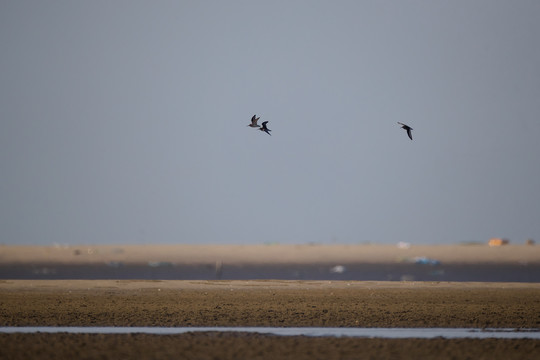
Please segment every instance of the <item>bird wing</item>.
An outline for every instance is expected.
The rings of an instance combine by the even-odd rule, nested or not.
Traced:
[[[262,121],[262,127],[265,129],[267,129],[266,123],[267,125],[268,121],[264,121],[263,123]]]
[[[413,129],[409,128],[407,129],[407,133],[410,139],[413,140],[411,130]]]
[[[411,130],[413,129],[409,126],[403,123],[399,122],[396,122],[401,125],[403,125],[401,126],[405,129],[411,129]]]

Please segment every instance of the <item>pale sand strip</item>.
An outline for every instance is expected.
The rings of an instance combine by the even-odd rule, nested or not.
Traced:
[[[127,264],[147,263],[152,261],[169,262],[175,264],[214,264],[218,262],[230,264],[279,264],[294,263],[299,264],[334,263],[392,263],[408,261],[417,257],[427,257],[448,264],[452,263],[457,264],[505,263],[512,264],[540,264],[540,246],[512,245],[497,247],[490,247],[486,245],[430,245],[412,246],[408,249],[401,249],[393,245],[102,245],[56,246],[45,247],[37,246],[10,246],[2,245],[0,249],[0,265],[27,263],[97,264],[115,261]]]
[[[70,290],[131,290],[163,290],[167,289],[182,290],[240,290],[285,289],[312,290],[319,289],[327,290],[342,289],[352,290],[391,289],[401,290],[422,289],[455,289],[460,290],[473,289],[514,290],[519,289],[540,290],[540,283],[498,282],[418,282],[412,281],[408,282],[386,281],[312,281],[290,280],[153,280],[0,280],[0,291],[27,290],[45,292],[64,292]]]

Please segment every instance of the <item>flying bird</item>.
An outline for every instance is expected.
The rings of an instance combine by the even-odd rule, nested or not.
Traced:
[[[270,132],[271,130],[267,128],[267,125],[265,125],[269,122],[268,121],[264,121],[262,124],[262,128],[260,128],[258,129],[265,132],[269,135],[271,135]]]
[[[411,130],[414,130],[409,126],[400,122],[397,123],[403,126],[400,127],[404,129],[408,132],[407,133],[408,137],[412,140],[413,140]]]
[[[255,128],[259,128],[260,127],[257,123],[257,121],[258,121],[260,117],[256,117],[256,115],[253,115],[252,119],[251,117],[251,124],[247,125],[247,126]]]

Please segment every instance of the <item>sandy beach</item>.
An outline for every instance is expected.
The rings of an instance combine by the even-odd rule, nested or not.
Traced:
[[[462,245],[412,245],[407,248],[401,248],[395,245],[371,245],[367,244],[349,245],[320,245],[316,244],[294,245],[275,244],[261,245],[77,245],[64,245],[58,244],[54,246],[0,246],[0,264],[9,265],[27,263],[88,264],[118,262],[128,265],[133,264],[145,264],[149,262],[168,262],[172,264],[209,264],[213,265],[217,262],[240,265],[261,264],[310,264],[319,263],[328,264],[351,263],[362,263],[367,264],[404,262],[419,257],[434,259],[446,264],[540,264],[540,246],[514,245],[491,247],[486,244]]]

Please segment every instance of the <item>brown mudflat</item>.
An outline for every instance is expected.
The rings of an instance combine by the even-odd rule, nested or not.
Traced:
[[[514,283],[465,283],[282,281],[64,281],[8,281],[0,282],[0,323],[4,326],[303,326],[354,327],[463,327],[540,328],[540,284]],[[0,334],[0,358],[176,358],[220,358],[227,359],[250,358],[273,359],[277,358],[312,359],[353,358],[398,358],[407,359],[428,358],[447,359],[454,358],[505,359],[538,357],[540,353],[540,340],[487,340],[464,339],[454,340],[322,338],[265,336],[254,334],[189,333],[181,335],[146,335]]]

